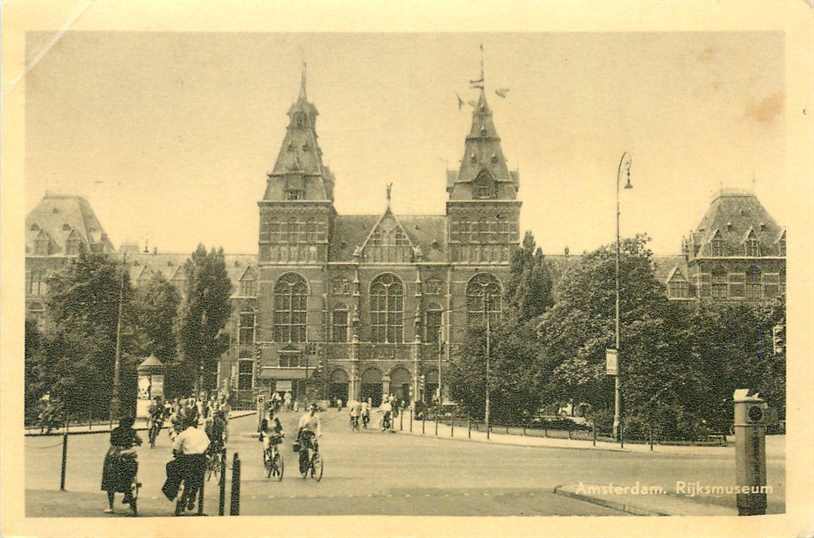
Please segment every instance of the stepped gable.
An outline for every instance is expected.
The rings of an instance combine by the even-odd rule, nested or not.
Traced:
[[[67,251],[66,243],[70,240],[76,240],[88,247],[93,252],[103,252],[112,253],[114,248],[88,201],[83,196],[46,193],[36,207],[29,212],[26,218],[26,254],[35,256],[35,242],[48,239],[49,244],[47,254],[36,254],[36,255],[65,256]]]
[[[744,242],[752,232],[758,241],[762,255],[779,255],[776,243],[784,231],[771,216],[753,193],[745,191],[731,190],[722,190],[716,195],[696,229],[690,232],[690,240],[700,249],[695,256],[712,256],[711,240],[720,238],[723,242],[725,256],[744,256]]]

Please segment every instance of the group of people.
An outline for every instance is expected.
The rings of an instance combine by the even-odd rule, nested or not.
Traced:
[[[299,445],[299,467],[300,473],[304,473],[308,462],[308,449],[318,451],[318,439],[322,436],[318,405],[314,403],[308,406],[306,413],[299,419],[297,427],[297,435],[295,444]],[[281,444],[285,435],[284,428],[278,412],[279,408],[272,405],[264,410],[259,430],[259,440],[263,442],[264,458],[266,458],[269,448]]]
[[[394,431],[394,420],[402,409],[406,407],[406,402],[392,394],[384,396],[377,412],[381,415],[379,425],[382,431]],[[352,429],[356,431],[360,430],[360,421],[362,429],[368,429],[370,423],[373,406],[372,398],[369,397],[367,400],[363,401],[352,400],[348,402],[348,412]],[[342,411],[341,398],[338,402],[338,411]]]
[[[166,480],[161,490],[170,501],[175,500],[183,483],[185,487],[183,500],[186,509],[192,509],[205,473],[207,454],[220,454],[228,440],[228,418],[230,409],[224,398],[186,398],[163,401],[157,396],[149,407],[148,431],[155,426],[160,428],[165,420],[169,420],[171,425],[169,429],[173,458],[166,464]],[[132,486],[138,474],[138,462],[136,448],[143,442],[134,427],[135,417],[128,416],[120,419],[118,426],[111,431],[110,444],[103,463],[101,490],[107,492],[108,506],[104,511],[111,514],[114,510],[115,493],[124,493],[122,504],[132,503]]]

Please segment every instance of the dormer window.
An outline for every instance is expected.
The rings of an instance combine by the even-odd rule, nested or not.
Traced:
[[[484,172],[477,177],[474,183],[474,196],[478,199],[489,199],[495,197],[495,187],[494,182],[488,174]]]
[[[720,257],[724,256],[724,242],[721,238],[717,233],[715,235],[710,243],[711,249],[711,256],[716,257]]]
[[[79,250],[80,240],[73,238],[75,239],[70,239],[66,241],[66,255],[79,255]]]
[[[47,237],[42,237],[35,240],[35,255],[40,255],[44,256],[49,254],[49,247],[50,242]]]
[[[304,192],[300,190],[289,190],[287,191],[286,192],[286,199],[290,201],[293,200],[300,200],[304,199]]]
[[[760,252],[759,243],[757,239],[753,237],[749,237],[745,243],[745,253],[747,257],[756,257],[760,256]]]
[[[491,157],[491,161],[492,163],[496,163],[498,162],[498,158],[496,154],[493,153]]]
[[[62,230],[65,231],[70,231],[71,229],[70,225],[66,223],[64,225],[63,223]]]
[[[302,149],[304,151],[308,151],[310,148],[309,144],[307,142],[303,144]]]

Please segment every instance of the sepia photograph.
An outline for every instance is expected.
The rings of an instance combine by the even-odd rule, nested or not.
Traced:
[[[787,230],[807,197],[790,177],[788,37],[782,31],[307,31],[152,31],[71,28],[91,6],[75,11],[65,27],[22,32],[24,71],[3,83],[21,101],[19,131],[21,236],[14,238],[21,279],[3,279],[19,293],[20,352],[3,358],[18,362],[22,377],[14,388],[20,418],[3,417],[5,434],[18,437],[19,500],[26,521],[85,521],[129,527],[157,518],[227,518],[258,515],[261,528],[288,516],[449,517],[458,534],[468,518],[580,520],[583,526],[651,516],[704,516],[703,521],[770,521],[788,514],[787,441],[801,421],[787,421],[787,350],[788,323],[810,325],[807,310],[786,308],[796,290],[787,277]]]

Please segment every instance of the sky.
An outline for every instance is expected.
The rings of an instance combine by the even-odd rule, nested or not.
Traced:
[[[714,193],[722,188],[752,189],[779,223],[794,197],[784,171],[784,53],[781,33],[702,33],[322,34],[67,32],[26,75],[25,166],[26,205],[30,211],[47,191],[85,195],[116,246],[128,240],[167,252],[191,252],[199,242],[235,253],[257,252],[258,202],[286,129],[286,111],[297,96],[303,59],[308,63],[308,96],[320,112],[316,127],[324,159],[336,175],[335,204],[338,213],[380,214],[385,208],[385,184],[394,182],[392,208],[398,214],[443,214],[445,207],[445,168],[457,168],[471,121],[471,109],[458,110],[456,92],[466,101],[476,96],[467,81],[479,77],[481,42],[484,46],[488,97],[509,166],[520,171],[521,229],[531,230],[546,253],[583,252],[614,240],[616,169],[622,152],[632,155],[632,191],[622,190],[622,234],[647,233],[657,254],[679,254],[682,236],[699,222]],[[31,32],[26,55],[34,59],[51,35]],[[511,88],[505,100],[494,94],[496,88]]]

